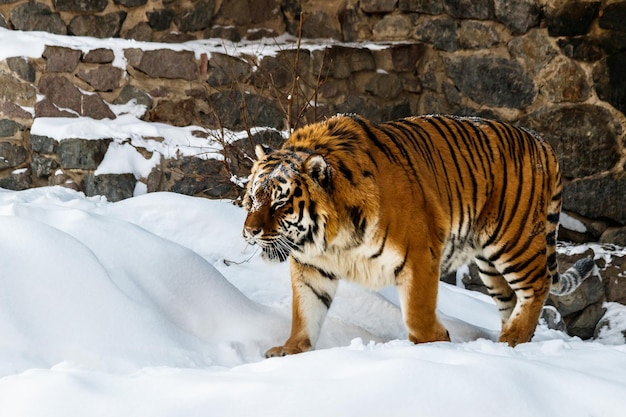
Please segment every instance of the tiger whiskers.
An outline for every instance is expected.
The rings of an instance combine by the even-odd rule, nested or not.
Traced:
[[[281,235],[269,240],[257,240],[256,242],[263,251],[263,252],[269,260],[277,260],[281,262],[285,261],[293,250],[298,249],[298,245],[285,236]]]

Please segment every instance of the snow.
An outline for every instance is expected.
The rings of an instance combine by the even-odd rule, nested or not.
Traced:
[[[561,212],[559,220],[560,227],[580,233],[588,232],[586,226],[579,220],[563,212]]]
[[[626,349],[622,332],[626,307],[608,303],[607,325],[597,341],[583,341],[539,325],[533,341],[513,348],[496,342],[501,323],[494,303],[484,295],[440,283],[439,315],[451,334],[452,343],[409,344],[393,287],[374,292],[342,282],[314,352],[283,358],[264,359],[263,351],[284,341],[289,334],[291,294],[287,264],[264,264],[255,248],[246,246],[240,233],[245,212],[228,201],[213,201],[168,193],[146,193],[145,185],[138,181],[134,198],[114,203],[57,186],[19,191],[0,190],[0,415],[25,417],[134,416],[164,417],[215,416],[357,416],[567,416],[623,417],[626,406]],[[113,140],[98,173],[132,173],[143,179],[162,156],[218,157],[219,139],[234,140],[245,133],[208,131],[198,126],[178,127],[140,121],[141,109],[131,105],[114,107],[117,120],[36,118],[31,132],[61,140],[75,137]],[[10,56],[40,57],[45,45],[59,45],[87,51],[101,47],[114,49],[117,66],[125,67],[124,47],[190,49],[196,54],[237,49],[240,53],[272,54],[281,46],[249,43],[233,44],[214,40],[171,45],[0,30],[0,60]],[[598,257],[610,257],[605,246],[563,246],[560,250],[579,253],[592,248]],[[612,247],[610,255],[626,256],[624,249]]]
[[[263,359],[262,352],[285,339],[289,331],[290,291],[287,265],[263,263],[253,248],[245,246],[240,231],[245,212],[228,201],[214,201],[168,193],[152,193],[115,203],[59,187],[16,191],[0,190],[0,262],[0,416],[83,416],[86,410],[93,416],[130,415],[163,416],[221,415],[385,415],[474,416],[501,415],[503,409],[512,416],[622,416],[626,401],[626,345],[615,343],[622,334],[607,326],[601,341],[586,342],[540,326],[533,341],[514,348],[493,341],[499,330],[498,312],[489,297],[441,283],[440,314],[454,342],[414,345],[408,342],[393,289],[376,293],[342,282],[316,351],[285,358]],[[626,315],[623,305],[611,305],[611,320],[616,323]]]

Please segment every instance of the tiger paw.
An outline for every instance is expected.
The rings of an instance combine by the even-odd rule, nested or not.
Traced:
[[[296,354],[305,352],[311,350],[310,346],[306,347],[302,347],[295,345],[286,345],[284,346],[277,346],[270,349],[265,353],[265,358],[279,357]]]

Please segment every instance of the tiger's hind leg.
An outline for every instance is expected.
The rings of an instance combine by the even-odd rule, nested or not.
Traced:
[[[479,273],[480,278],[487,289],[489,294],[495,302],[501,316],[502,326],[508,321],[517,303],[517,297],[515,293],[501,274],[489,260],[479,255],[475,260]]]
[[[494,268],[502,274],[515,296],[515,304],[507,320],[503,324],[499,341],[507,343],[511,346],[527,342],[531,339],[537,324],[551,285],[551,276],[547,266],[545,251],[535,251],[531,249],[527,251],[525,256],[513,258],[509,261],[494,261]],[[506,254],[499,259],[506,259]]]

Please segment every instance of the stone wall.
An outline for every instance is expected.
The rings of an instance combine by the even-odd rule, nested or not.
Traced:
[[[341,112],[357,112],[376,121],[423,113],[449,113],[493,117],[531,127],[541,133],[559,153],[565,178],[564,207],[575,227],[561,229],[561,238],[577,241],[603,241],[626,245],[626,155],[624,134],[626,103],[626,1],[536,0],[346,0],[277,1],[273,0],[192,1],[152,0],[56,0],[22,1],[0,0],[0,25],[17,30],[41,30],[57,34],[163,42],[158,48],[124,47],[124,66],[114,65],[114,51],[102,49],[88,51],[50,46],[38,57],[12,57],[0,63],[0,186],[18,189],[51,184],[68,184],[89,194],[98,193],[115,200],[131,196],[136,180],[145,184],[148,191],[167,190],[211,197],[236,197],[242,190],[230,180],[233,175],[244,178],[249,168],[250,145],[258,141],[281,141],[279,131]],[[148,178],[136,178],[131,175],[93,175],[106,152],[110,141],[88,141],[77,138],[59,143],[41,135],[29,135],[33,120],[40,117],[69,117],[116,118],[110,107],[133,101],[146,104],[143,120],[181,126],[194,125],[243,131],[257,125],[272,128],[237,143],[224,143],[225,161],[166,157]],[[299,51],[294,43],[286,43],[273,55],[261,57],[246,53],[195,53],[180,42],[212,38],[273,44],[284,33],[300,34],[305,38],[333,38],[315,46],[306,41]]]

